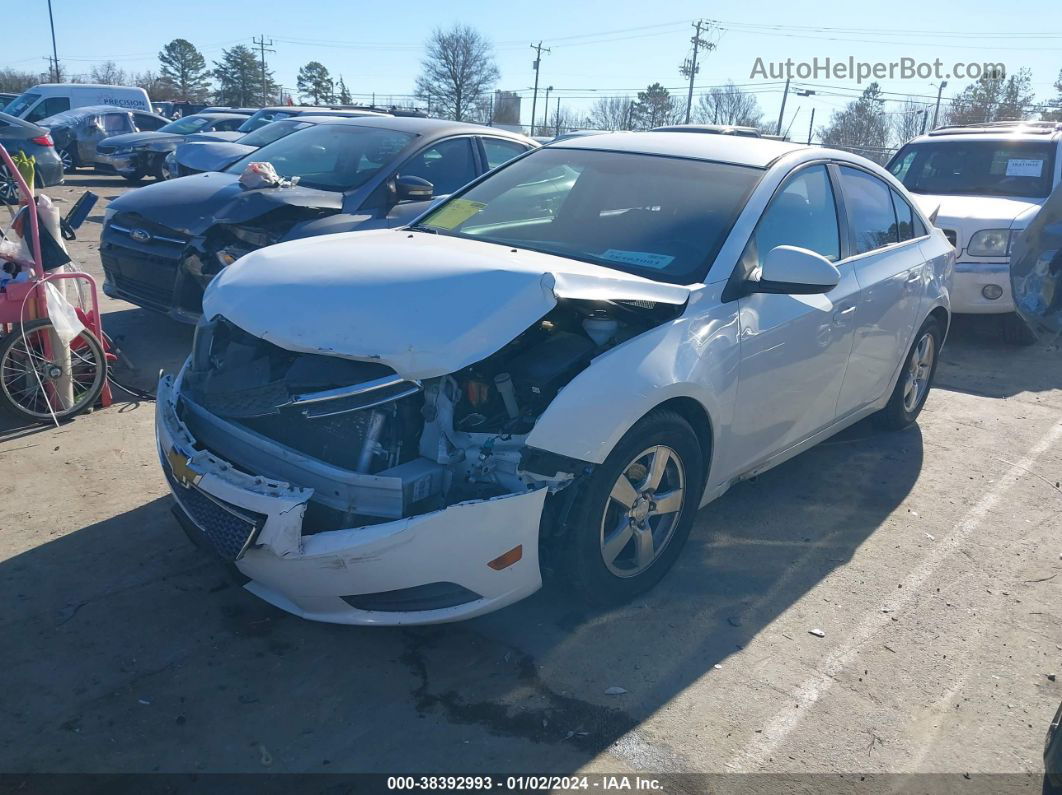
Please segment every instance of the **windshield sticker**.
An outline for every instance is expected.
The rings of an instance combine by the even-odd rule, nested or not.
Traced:
[[[1011,177],[1033,177],[1040,178],[1042,171],[1043,159],[1007,159],[1006,176]]]
[[[601,258],[617,262],[655,269],[663,269],[674,261],[674,257],[655,253],[609,249],[602,254]]]
[[[464,199],[454,199],[430,215],[424,222],[428,225],[444,229],[452,230],[466,221],[486,206],[482,203]]]

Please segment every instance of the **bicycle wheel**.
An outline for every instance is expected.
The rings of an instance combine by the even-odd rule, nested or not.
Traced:
[[[104,386],[107,372],[104,348],[95,336],[85,328],[69,345],[69,363],[62,362],[65,357],[53,355],[59,342],[49,319],[38,319],[13,328],[12,332],[0,339],[0,405],[21,416],[39,422],[67,419],[94,405]]]

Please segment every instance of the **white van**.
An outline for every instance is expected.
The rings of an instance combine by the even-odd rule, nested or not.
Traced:
[[[5,108],[5,112],[30,122],[35,122],[61,112],[81,107],[103,105],[134,110],[152,111],[148,94],[140,87],[91,84],[53,83],[34,86],[16,98]]]

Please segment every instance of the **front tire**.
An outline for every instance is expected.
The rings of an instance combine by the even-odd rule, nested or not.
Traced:
[[[673,565],[688,538],[705,484],[704,457],[696,433],[684,418],[671,410],[657,410],[644,417],[625,435],[605,461],[594,470],[572,510],[561,539],[560,566],[571,586],[588,602],[604,606],[621,604],[653,587]]]
[[[928,397],[939,359],[939,353],[943,340],[943,330],[936,318],[928,318],[920,328],[906,357],[891,398],[885,408],[875,415],[875,422],[884,430],[902,430],[916,421]]]

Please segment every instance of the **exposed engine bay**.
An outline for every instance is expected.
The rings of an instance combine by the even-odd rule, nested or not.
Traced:
[[[404,380],[385,364],[322,354],[292,352],[245,332],[221,316],[200,324],[181,384],[177,411],[201,445],[250,475],[279,479],[314,491],[303,522],[303,535],[414,516],[468,500],[522,492],[545,485],[554,491],[564,488],[582,472],[577,462],[566,469],[541,464],[541,452],[525,447],[527,435],[560,390],[602,353],[678,314],[680,306],[649,301],[560,300],[549,313],[488,358],[451,374],[422,381]]]

